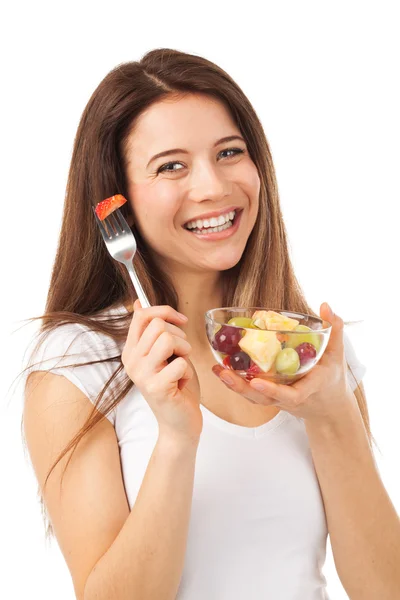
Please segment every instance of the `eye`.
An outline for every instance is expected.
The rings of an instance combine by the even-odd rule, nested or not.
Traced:
[[[238,154],[243,154],[245,151],[243,149],[237,148],[232,148],[228,149],[221,151],[221,154],[225,152],[234,152],[234,154],[229,157],[228,155],[228,159],[229,158]]]
[[[175,165],[182,165],[182,163],[178,162],[170,162],[163,165],[157,170],[157,174],[163,172],[171,173],[176,172],[177,172],[182,169],[168,169],[167,167]],[[235,153],[231,155],[226,157],[228,159],[233,157],[237,155],[238,154],[244,154],[245,150],[238,148],[230,148],[222,151],[219,153],[222,154],[227,152],[231,152]]]

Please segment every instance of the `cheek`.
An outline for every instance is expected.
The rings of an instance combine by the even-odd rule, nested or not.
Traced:
[[[241,189],[248,198],[250,205],[250,221],[252,215],[255,220],[258,213],[259,205],[259,198],[261,186],[261,181],[255,164],[252,161],[243,165],[243,169],[237,181]]]
[[[258,202],[261,185],[261,181],[259,176],[258,171],[254,163],[252,163],[247,172],[247,182],[249,190],[249,196],[253,199],[257,199]]]
[[[160,249],[163,245],[163,240],[169,236],[168,232],[173,233],[175,216],[179,212],[180,202],[180,196],[179,189],[169,181],[160,181],[137,183],[130,189],[130,196],[133,200],[133,205],[132,209],[134,217],[134,223],[144,240],[155,249]]]
[[[158,215],[160,210],[162,214],[169,215],[173,214],[175,210],[179,207],[180,198],[182,193],[178,182],[159,179],[148,191],[148,199],[147,206],[149,213],[156,210]]]
[[[249,157],[248,160],[244,160],[237,166],[237,170],[235,173],[235,178],[236,182],[246,194],[250,200],[258,199],[261,186],[261,182],[256,165],[253,162]]]
[[[261,181],[256,166],[251,161],[251,164],[246,166],[246,170],[243,173],[243,177],[241,186],[249,201],[249,220],[248,218],[249,231],[252,230],[255,224],[259,210],[259,198],[261,186]]]
[[[171,217],[176,209],[178,195],[177,191],[173,186],[163,185],[164,182],[147,183],[136,183],[130,190],[130,196],[133,200],[132,205],[132,210],[138,225],[146,230],[146,223],[155,222],[162,222]],[[157,219],[153,218],[157,215]]]

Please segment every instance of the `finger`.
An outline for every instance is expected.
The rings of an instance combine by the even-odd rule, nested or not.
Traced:
[[[230,389],[240,394],[249,400],[255,403],[267,406],[276,404],[276,400],[268,395],[252,388],[247,381],[238,375],[232,370],[222,370],[219,376],[221,380]],[[223,380],[228,378],[234,383],[230,384]],[[218,370],[213,367],[213,371],[215,372]]]
[[[140,356],[148,355],[151,349],[160,335],[164,332],[167,332],[175,336],[183,339],[187,339],[186,334],[177,326],[167,323],[160,318],[155,317],[147,326],[135,348],[135,352]]]
[[[302,395],[297,388],[290,385],[277,384],[269,380],[268,381],[258,378],[254,378],[250,383],[250,387],[253,389],[257,389],[260,393],[272,399],[275,403],[287,406],[295,406],[300,403]]]
[[[188,362],[184,357],[178,357],[162,369],[156,376],[160,389],[167,389],[169,384],[178,382],[178,389],[181,391],[193,376],[193,371]]]
[[[137,345],[145,329],[154,318],[158,317],[171,324],[182,325],[187,322],[187,321],[180,317],[180,313],[168,305],[161,306],[157,306],[144,308],[135,308],[129,329],[128,336],[129,341],[133,346]]]
[[[132,372],[136,381],[146,382],[150,380],[155,381],[154,377],[166,367],[167,359],[173,354],[179,357],[188,356],[191,350],[190,344],[182,338],[173,336],[167,332],[163,332],[156,340],[148,354],[144,355],[139,355],[135,352],[131,353],[128,360],[123,363],[128,372]],[[181,366],[178,373],[183,373]],[[168,363],[172,364],[177,358]],[[175,374],[174,368],[170,373]],[[180,360],[177,364],[181,364]]]
[[[173,354],[184,357],[189,355],[192,350],[190,343],[188,341],[164,331],[156,340],[145,359],[152,365],[152,371],[157,372],[166,366],[162,364]]]

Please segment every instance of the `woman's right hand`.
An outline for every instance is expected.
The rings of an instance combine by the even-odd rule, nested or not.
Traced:
[[[196,372],[187,357],[192,349],[184,333],[177,325],[185,323],[179,316],[178,312],[168,305],[141,308],[140,301],[136,300],[134,304],[134,312],[121,358],[126,372],[148,403],[158,422],[160,435],[165,434],[181,439],[193,441],[199,440],[203,424],[203,419],[200,407],[200,389]],[[168,364],[167,360],[173,353],[178,356]]]

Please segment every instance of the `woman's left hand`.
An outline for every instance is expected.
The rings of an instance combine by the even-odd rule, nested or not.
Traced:
[[[278,384],[258,378],[254,378],[249,382],[239,376],[232,370],[223,369],[220,365],[215,365],[211,370],[223,381],[223,376],[230,377],[233,381],[233,385],[224,382],[231,390],[240,394],[253,403],[268,406],[275,406],[290,413],[295,416],[307,420],[326,422],[338,419],[343,410],[348,409],[356,400],[347,378],[347,367],[344,350],[343,331],[343,319],[331,312],[328,303],[323,303],[320,308],[320,317],[332,323],[332,328],[329,342],[321,359],[308,374],[291,385]],[[258,384],[264,387],[262,391],[255,388]]]

